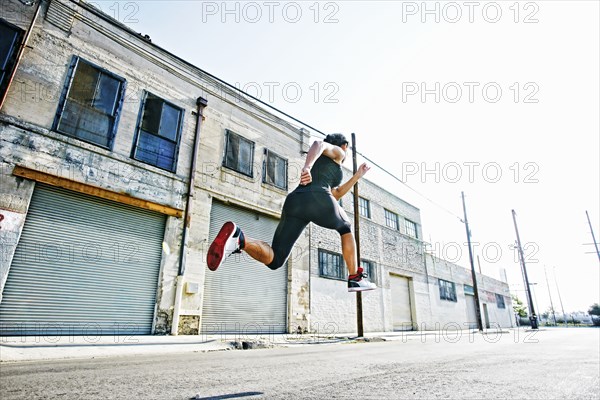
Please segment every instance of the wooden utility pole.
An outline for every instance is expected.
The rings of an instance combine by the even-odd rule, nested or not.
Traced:
[[[360,218],[359,211],[359,201],[358,182],[356,182],[354,186],[354,191],[353,195],[354,203],[354,231],[356,247],[357,267],[360,267],[360,235],[359,222]],[[359,290],[356,294],[357,314],[357,319],[358,337],[364,337],[363,321],[362,294]],[[357,170],[357,165],[356,142],[355,135],[353,132],[351,136],[352,144],[353,168],[353,173],[356,174]]]
[[[554,324],[556,327],[557,323],[557,322],[555,314],[555,309],[553,305],[553,301],[552,300],[550,287],[547,274],[546,267],[544,266],[545,277],[546,279],[548,291],[550,302],[553,318]],[[564,314],[563,317],[564,319]]]
[[[596,241],[594,233],[587,210],[586,209],[586,214],[589,226],[593,241],[599,260],[600,260],[600,251],[598,247],[598,243]]]
[[[468,223],[464,193],[465,192],[461,192],[462,198],[463,207],[464,215],[464,221],[466,229],[467,239],[471,269],[475,301],[476,314],[477,320],[478,329],[481,333],[483,330],[483,326],[482,322],[480,304],[476,274],[473,257],[472,251],[470,231]]]
[[[525,288],[527,295],[527,299],[530,312],[530,318],[532,329],[538,329],[537,318],[534,308],[532,296],[529,282],[526,269],[525,260],[523,252],[518,229],[516,219],[516,213],[513,208],[512,214],[517,240],[518,252],[521,264],[523,274],[525,282]]]
[[[556,271],[555,273],[556,268],[554,266],[553,268],[553,274],[557,291],[561,307],[562,315],[563,313],[563,318],[565,323],[565,327],[568,327],[568,323],[567,318],[565,313],[563,304],[558,284],[556,277]]]

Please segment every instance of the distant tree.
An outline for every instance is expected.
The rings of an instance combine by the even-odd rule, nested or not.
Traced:
[[[515,313],[521,317],[527,317],[527,308],[521,300],[515,295],[511,295],[511,297],[513,301],[513,309]]]
[[[600,306],[598,303],[594,303],[590,308],[587,313],[591,316],[592,320],[594,326],[600,326]]]

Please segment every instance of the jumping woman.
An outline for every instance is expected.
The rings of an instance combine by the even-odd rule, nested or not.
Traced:
[[[319,226],[337,231],[340,235],[343,257],[348,270],[348,292],[355,292],[375,289],[376,285],[368,280],[362,269],[358,264],[354,236],[351,230],[351,224],[343,209],[339,206],[338,202],[370,168],[366,164],[362,164],[354,175],[346,182],[341,184],[343,177],[341,165],[345,158],[349,145],[343,134],[330,134],[322,141],[315,141],[310,147],[301,174],[299,186],[287,196],[283,206],[281,218],[271,244],[245,236],[240,228],[233,221],[224,224],[209,248],[207,255],[207,263],[210,270],[215,271],[229,255],[243,251],[256,260],[275,270],[284,265],[290,255],[293,246],[307,225],[312,222]]]

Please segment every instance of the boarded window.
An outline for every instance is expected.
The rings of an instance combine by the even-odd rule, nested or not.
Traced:
[[[456,292],[454,283],[441,279],[439,279],[439,283],[440,299],[445,300],[456,302],[457,300]]]
[[[287,190],[287,160],[270,151],[265,148],[265,158],[263,170],[263,182],[277,187],[281,189]]]
[[[346,279],[346,274],[345,267],[342,256],[339,254],[320,249],[318,250],[319,257],[319,272],[320,276],[325,277],[344,280]]]
[[[0,97],[3,97],[8,87],[9,78],[15,65],[19,47],[22,37],[23,31],[19,28],[9,23],[2,19],[0,19]]]
[[[132,157],[136,159],[169,171],[176,171],[177,152],[178,148],[183,116],[183,110],[161,98],[150,93],[146,93],[142,106],[141,119],[137,129],[137,136],[133,151]]]
[[[253,176],[253,167],[254,143],[228,130],[226,134],[225,154],[223,166],[251,177]]]
[[[125,80],[107,71],[95,66],[80,58],[75,57],[68,77],[66,89],[61,101],[55,122],[54,130],[106,148],[112,147],[117,118],[123,99]]]
[[[503,309],[506,307],[505,304],[504,296],[503,296],[499,294],[495,294],[497,306],[499,309]]]

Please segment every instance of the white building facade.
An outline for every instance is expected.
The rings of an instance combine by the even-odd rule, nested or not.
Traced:
[[[8,0],[2,4],[2,74],[0,84],[0,151],[2,267],[0,271],[0,335],[196,334],[218,332],[352,332],[356,331],[355,296],[347,293],[343,265],[337,262],[340,252],[338,234],[311,225],[297,243],[286,266],[274,272],[243,255],[233,256],[216,272],[207,271],[204,252],[223,222],[235,219],[251,237],[271,241],[285,197],[296,185],[310,141],[310,132],[261,106],[226,83],[175,56],[86,3],[73,0],[40,1],[29,7],[16,0]],[[468,324],[468,273],[453,265],[429,261],[421,237],[420,210],[365,180],[361,187],[361,258],[381,289],[364,294],[365,331],[388,331],[400,329],[435,329],[436,322]],[[497,301],[497,310],[491,300],[500,294],[510,308],[506,284],[481,277],[490,321],[510,327]],[[455,283],[455,300],[440,300],[439,279]],[[352,215],[352,201],[349,195],[342,200],[343,207]]]

